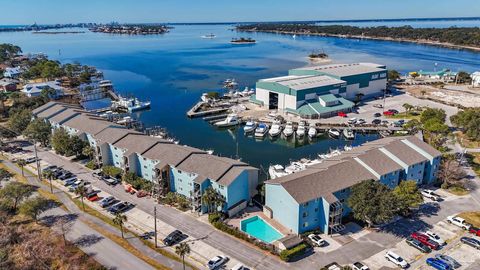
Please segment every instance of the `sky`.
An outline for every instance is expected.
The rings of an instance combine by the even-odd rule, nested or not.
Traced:
[[[480,0],[402,0],[398,1],[388,0],[225,0],[80,0],[0,0],[0,25],[31,24],[35,22],[41,24],[90,22],[105,23],[116,21],[122,23],[192,22],[230,22],[263,21],[309,20],[337,20],[360,19],[455,17],[469,17],[480,16]]]

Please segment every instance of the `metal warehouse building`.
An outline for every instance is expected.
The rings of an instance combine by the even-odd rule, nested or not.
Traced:
[[[251,98],[253,102],[271,109],[277,109],[294,114],[309,118],[328,117],[335,115],[340,111],[345,112],[351,111],[354,106],[353,101],[359,93],[366,97],[381,95],[386,88],[387,78],[387,71],[385,66],[369,63],[359,63],[355,64],[338,64],[308,67],[290,70],[288,76],[286,76],[259,80],[256,85],[256,95]]]

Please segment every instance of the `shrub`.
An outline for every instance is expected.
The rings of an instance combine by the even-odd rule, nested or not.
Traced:
[[[90,162],[87,162],[85,166],[90,169],[93,170],[95,170],[97,167],[96,163],[92,160],[88,161]]]
[[[305,254],[305,253],[308,249],[309,248],[307,244],[303,243],[302,243],[291,249],[284,250],[280,252],[280,258],[284,261],[288,262],[294,258],[301,255]]]
[[[116,178],[118,178],[122,173],[122,169],[112,166],[103,166],[102,168],[102,172],[106,175]]]
[[[211,224],[216,223],[214,222],[220,221],[220,220],[222,217],[220,213],[212,213],[208,215],[208,219]]]

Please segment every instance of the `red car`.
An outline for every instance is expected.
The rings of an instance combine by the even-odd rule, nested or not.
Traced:
[[[469,229],[469,233],[473,234],[477,236],[480,236],[480,228],[472,227]]]
[[[343,112],[338,112],[338,116],[341,117],[347,117],[347,114]]]
[[[387,116],[391,116],[395,115],[395,113],[391,111],[387,111],[383,112],[383,115]]]
[[[438,250],[440,246],[439,245],[437,242],[433,241],[426,235],[422,233],[416,232],[415,232],[411,234],[411,237],[418,240],[419,241],[423,244],[434,250]]]

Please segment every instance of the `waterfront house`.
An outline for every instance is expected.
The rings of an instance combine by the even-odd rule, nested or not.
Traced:
[[[457,73],[453,72],[448,69],[441,69],[443,70],[433,71],[426,71],[422,70],[414,72],[410,72],[409,75],[410,78],[414,78],[417,80],[438,81],[447,82],[451,82],[455,80],[456,78]]]
[[[192,209],[203,214],[208,208],[202,204],[201,197],[207,188],[211,187],[224,197],[225,203],[222,210],[232,216],[243,209],[255,194],[258,183],[258,169],[233,159],[211,155],[202,150],[186,146],[178,145],[166,140],[149,136],[110,122],[86,112],[77,106],[54,102],[50,102],[32,111],[34,117],[41,118],[50,123],[54,129],[62,128],[72,135],[77,135],[82,139],[86,141],[96,150],[97,162],[101,165],[108,165],[120,168],[126,172],[132,172],[143,179],[155,183],[159,191],[164,195],[168,192],[174,192],[182,195],[192,202]]]
[[[19,82],[18,80],[14,79],[6,78],[4,78],[0,80],[0,91],[3,92],[9,92],[16,91],[17,89],[17,85]]]
[[[36,97],[41,95],[42,91],[49,88],[53,90],[53,93],[51,94],[51,98],[58,98],[62,96],[63,96],[64,92],[63,86],[62,88],[59,83],[55,81],[50,81],[48,82],[37,83],[29,84],[25,85],[21,91],[28,97]]]
[[[22,73],[22,71],[20,67],[8,67],[4,69],[3,75],[4,77],[14,79],[19,79],[19,78]]]
[[[377,180],[391,188],[395,187],[403,180],[414,180],[420,185],[435,183],[440,162],[441,153],[426,143],[413,136],[386,138],[370,142],[338,156],[330,158],[301,172],[270,180],[265,183],[266,200],[264,212],[294,233],[299,234],[308,231],[319,229],[326,233],[336,232],[343,229],[342,218],[348,215],[351,211],[347,205],[351,187],[360,182],[371,179]]]
[[[258,104],[269,109],[277,109],[292,114],[299,115],[305,118],[319,118],[335,116],[340,112],[350,112],[355,105],[352,101],[357,100],[360,94],[363,97],[371,97],[383,94],[386,87],[387,79],[387,72],[385,66],[368,63],[360,63],[356,64],[340,64],[308,67],[295,69],[290,70],[288,76],[279,77],[259,80],[256,85],[256,94],[251,98],[251,102]]]

